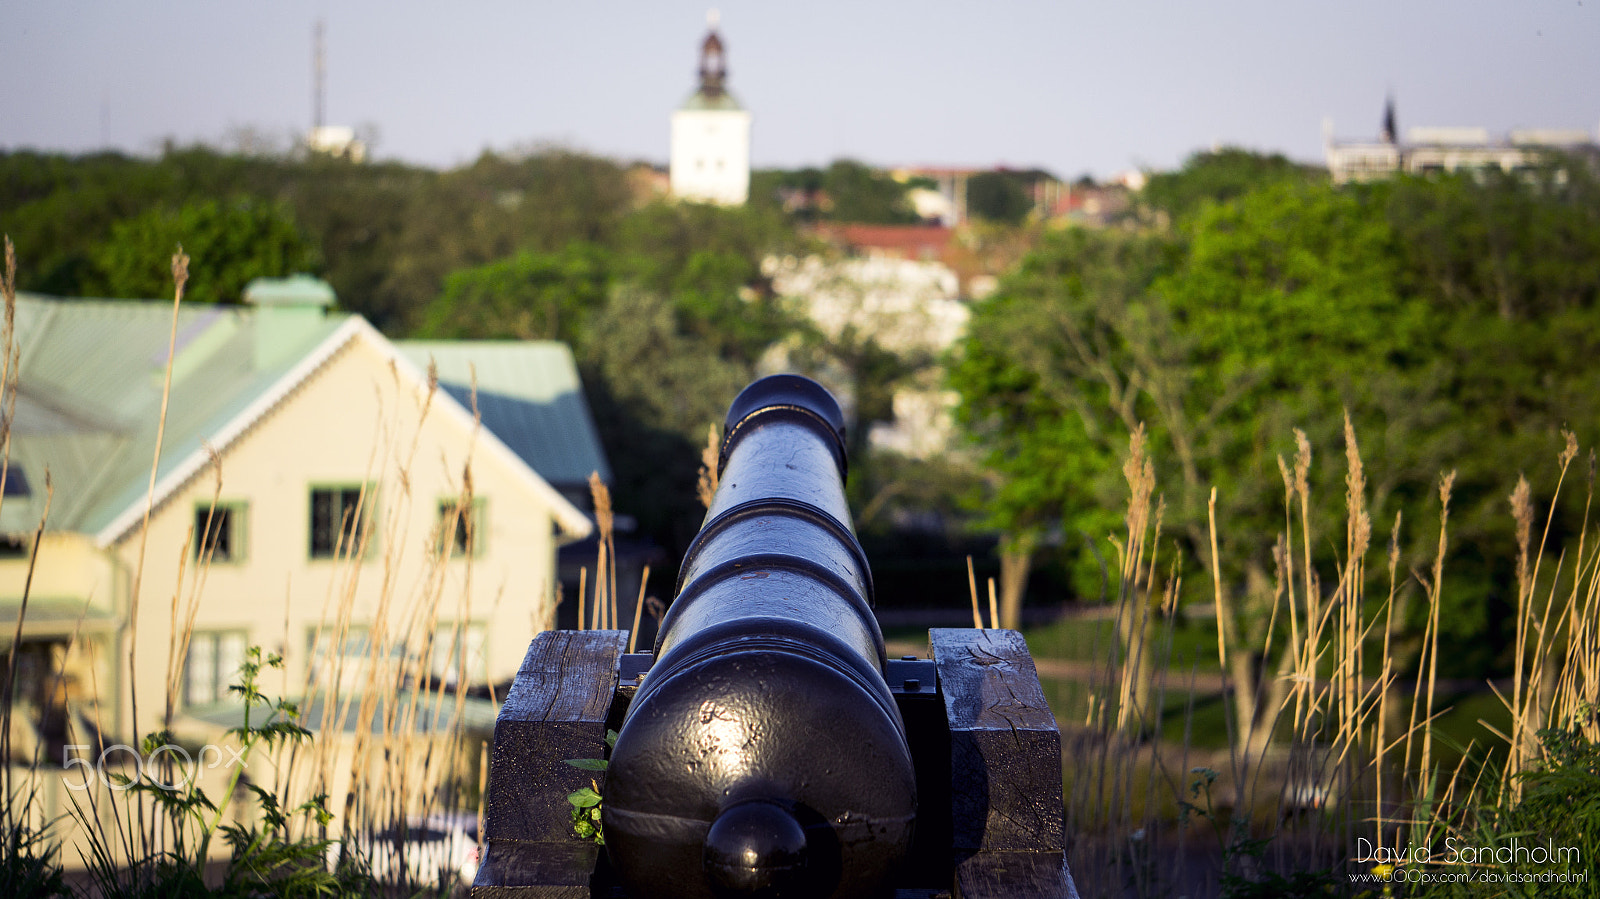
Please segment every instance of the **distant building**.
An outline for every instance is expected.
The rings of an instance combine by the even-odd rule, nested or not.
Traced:
[[[921,166],[895,168],[888,174],[900,183],[932,182],[933,186],[914,186],[907,191],[907,198],[924,224],[958,227],[969,221],[969,184],[976,175],[1005,174],[1015,178],[1025,191],[1032,206],[1031,216],[1042,221],[1069,220],[1077,224],[1103,225],[1125,212],[1128,206],[1128,192],[1143,188],[1143,174],[1136,172],[1121,176],[1116,183],[1101,185],[1065,182],[1042,170],[1017,171],[1005,168],[958,168]]]
[[[816,234],[855,256],[909,260],[949,262],[950,256],[957,248],[954,229],[937,225],[894,225],[847,223],[824,223],[816,227]]]
[[[724,45],[717,31],[717,18],[714,12],[708,17],[709,30],[702,44],[698,88],[671,117],[670,182],[672,194],[681,199],[730,205],[742,205],[747,201],[749,189],[751,114],[742,108],[726,87],[727,72]]]
[[[1535,129],[1514,130],[1502,138],[1493,138],[1487,129],[1476,127],[1413,127],[1401,141],[1392,102],[1387,105],[1379,138],[1362,140],[1336,140],[1329,129],[1325,139],[1325,156],[1333,183],[1362,182],[1385,178],[1395,173],[1420,174],[1496,169],[1509,173],[1534,169],[1551,150],[1600,154],[1600,141],[1584,130]]]
[[[346,126],[329,126],[324,125],[314,127],[306,134],[306,146],[312,153],[349,160],[358,163],[364,162],[367,155],[367,148],[365,142],[357,138],[353,128]]]
[[[179,732],[211,735],[212,713],[239,714],[229,691],[248,645],[285,656],[285,693],[394,691],[428,677],[480,685],[510,681],[533,633],[550,626],[556,610],[558,548],[591,533],[580,486],[589,472],[609,473],[568,349],[550,342],[391,342],[358,316],[331,311],[334,291],[321,281],[299,277],[252,282],[241,305],[190,303],[178,311],[174,342],[172,302],[75,300],[19,295],[15,331],[21,362],[0,526],[0,620],[16,621],[28,594],[27,617],[16,652],[29,661],[19,672],[13,746],[49,746],[43,757],[59,760],[64,735],[69,714],[122,738],[157,730],[170,700]],[[388,640],[412,676],[372,669],[369,649]],[[137,676],[137,721],[130,700],[129,659]],[[12,651],[8,627],[0,651]]]
[[[354,129],[348,126],[327,125],[325,121],[326,91],[326,66],[323,22],[319,20],[314,27],[313,66],[314,96],[313,125],[305,137],[305,147],[310,153],[362,163],[366,159],[368,148],[365,141],[358,138]]]
[[[943,355],[964,333],[971,312],[961,298],[959,274],[940,259],[951,246],[950,229],[924,227],[847,225],[826,234],[851,250],[844,256],[768,257],[762,267],[780,297],[833,341],[868,340],[919,370],[913,377],[896,385],[892,400],[893,420],[873,422],[867,431],[869,445],[923,460],[947,451],[954,432],[952,412],[958,397],[944,387],[942,369],[927,362]],[[830,384],[853,420],[857,386],[842,372],[818,371],[817,375]],[[790,343],[779,343],[762,362],[769,371],[793,370]]]
[[[1135,190],[1126,186],[1126,179],[1107,184],[1051,182],[1047,197],[1048,205],[1044,205],[1047,219],[1094,227],[1104,227],[1126,214],[1131,205],[1131,195]]]
[[[915,166],[895,169],[889,173],[894,180],[904,183],[914,179],[925,179],[934,183],[936,188],[920,188],[913,191],[910,197],[918,214],[923,220],[949,227],[965,224],[967,217],[967,182],[972,175],[982,173],[984,169]]]

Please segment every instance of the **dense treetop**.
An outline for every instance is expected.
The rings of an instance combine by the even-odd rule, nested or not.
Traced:
[[[771,208],[732,209],[651,201],[631,189],[626,168],[609,160],[556,149],[512,157],[486,153],[470,165],[442,172],[396,164],[356,165],[335,159],[235,156],[201,148],[171,148],[155,160],[108,154],[74,158],[32,153],[0,154],[0,229],[14,238],[21,263],[18,288],[63,296],[170,297],[170,255],[180,242],[191,257],[190,300],[237,303],[249,278],[309,271],[330,281],[341,303],[395,337],[560,339],[574,347],[628,512],[668,548],[691,537],[698,517],[694,492],[699,444],[728,401],[752,376],[754,360],[792,324],[762,288],[761,257],[797,241],[787,220]]]
[[[1506,496],[1520,471],[1548,494],[1548,464],[1567,426],[1587,445],[1600,438],[1600,402],[1591,364],[1600,354],[1600,184],[1586,162],[1564,159],[1533,175],[1409,178],[1347,187],[1281,157],[1223,149],[1195,155],[1180,171],[1154,174],[1126,219],[1102,230],[1020,226],[1036,172],[998,172],[969,180],[969,208],[980,219],[960,238],[975,252],[1017,259],[992,297],[974,304],[969,336],[947,363],[961,423],[986,461],[988,488],[972,492],[984,525],[1063,564],[1081,598],[1099,596],[1107,547],[1127,500],[1121,470],[1131,432],[1143,425],[1150,437],[1171,535],[1195,571],[1206,557],[1206,505],[1215,486],[1226,573],[1247,592],[1270,588],[1284,501],[1278,458],[1293,459],[1296,428],[1308,436],[1321,509],[1313,524],[1318,556],[1342,552],[1343,416],[1348,409],[1366,466],[1374,542],[1381,544],[1399,513],[1406,569],[1427,570],[1437,538],[1439,474],[1455,469],[1447,630],[1462,641],[1458,662],[1471,666],[1498,651],[1513,572],[1498,562],[1512,538]],[[342,304],[396,337],[560,339],[573,346],[616,474],[618,496],[660,544],[679,548],[699,523],[692,485],[705,432],[775,340],[800,364],[842,373],[855,383],[862,422],[891,415],[895,386],[928,375],[932,361],[896,358],[859,333],[828,341],[780,305],[760,271],[764,255],[808,248],[795,226],[811,220],[913,223],[905,184],[848,159],[824,168],[754,173],[751,204],[740,210],[653,200],[619,163],[565,150],[485,156],[452,171],[170,148],[158,158],[0,153],[0,228],[17,243],[20,289],[70,296],[166,296],[169,252],[180,241],[192,257],[192,299],[234,303],[248,278],[309,270],[332,283]],[[885,502],[918,502],[945,514],[968,480],[959,455],[922,465],[871,457],[853,460],[852,497],[865,529],[880,525]],[[1552,546],[1576,520],[1565,508],[1555,518]]]
[[[1438,534],[1440,475],[1455,470],[1446,634],[1463,642],[1453,658],[1467,670],[1504,645],[1503,611],[1513,600],[1510,564],[1515,545],[1507,497],[1520,471],[1548,494],[1564,426],[1588,446],[1600,438],[1600,405],[1592,362],[1600,346],[1600,184],[1583,162],[1557,162],[1531,178],[1488,173],[1341,186],[1272,158],[1229,151],[1199,155],[1182,171],[1157,177],[1143,199],[1146,226],[1054,234],[1004,280],[998,294],[976,306],[968,337],[952,367],[952,384],[962,393],[961,420],[987,450],[987,465],[1000,476],[987,509],[992,526],[1057,543],[1086,595],[1101,588],[1100,562],[1086,545],[1117,531],[1126,489],[1120,467],[1135,427],[1147,427],[1157,464],[1158,487],[1169,505],[1165,522],[1195,568],[1207,558],[1207,501],[1215,486],[1228,581],[1270,590],[1285,507],[1279,459],[1294,460],[1298,427],[1313,447],[1313,482],[1323,507],[1313,527],[1318,557],[1344,551],[1345,410],[1365,461],[1372,530],[1379,550],[1401,512],[1402,568],[1429,569]]]

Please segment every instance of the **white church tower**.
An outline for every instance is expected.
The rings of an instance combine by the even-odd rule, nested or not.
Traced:
[[[671,115],[670,186],[672,194],[681,199],[730,205],[742,205],[747,201],[749,187],[751,114],[743,109],[726,89],[727,73],[723,43],[717,31],[718,14],[713,10],[708,15],[708,33],[702,44],[698,88],[679,109]]]

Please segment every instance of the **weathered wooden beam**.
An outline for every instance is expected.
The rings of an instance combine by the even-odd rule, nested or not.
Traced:
[[[956,866],[954,899],[1079,899],[1061,851],[989,851],[976,853],[960,861]]]
[[[574,899],[591,896],[591,880],[599,855],[598,847],[574,834],[566,795],[588,784],[596,775],[566,764],[566,759],[604,758],[607,722],[617,693],[619,662],[626,648],[626,631],[547,631],[535,637],[497,718],[485,804],[485,854],[471,893],[481,899]]]
[[[956,856],[956,894],[967,899],[995,897],[1077,897],[1064,856],[1061,746],[1059,730],[1043,694],[1033,661],[1021,635],[1013,630],[932,629],[929,638],[949,729],[950,813],[950,848]]]

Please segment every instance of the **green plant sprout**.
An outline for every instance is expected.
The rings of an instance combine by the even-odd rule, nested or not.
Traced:
[[[1186,825],[1196,817],[1210,822],[1222,849],[1223,866],[1219,882],[1223,899],[1309,899],[1333,894],[1338,884],[1331,870],[1297,871],[1287,876],[1263,868],[1260,863],[1271,842],[1271,837],[1251,838],[1248,817],[1229,816],[1232,833],[1230,837],[1222,819],[1214,810],[1212,790],[1219,773],[1209,767],[1195,767],[1189,772],[1197,776],[1190,786],[1191,797],[1204,803],[1179,801],[1182,823]]]
[[[255,795],[260,809],[260,821],[223,823],[254,749],[264,746],[270,749],[311,739],[311,732],[296,722],[300,712],[292,701],[268,698],[257,686],[262,670],[283,667],[281,654],[264,655],[258,646],[247,648],[238,683],[228,689],[243,700],[243,724],[225,732],[239,741],[240,749],[225,790],[214,802],[198,784],[198,777],[138,778],[113,773],[112,779],[133,794],[147,796],[170,821],[176,841],[172,847],[136,862],[131,883],[125,883],[110,845],[94,845],[89,872],[104,895],[142,894],[147,890],[179,895],[213,892],[232,895],[254,895],[264,890],[277,895],[339,895],[358,885],[343,882],[327,870],[323,859],[330,841],[309,836],[292,837],[292,825],[298,818],[321,829],[333,819],[322,794],[289,808],[276,793],[245,780],[244,786]],[[219,832],[231,851],[221,885],[206,885],[204,874],[214,840]],[[175,742],[172,734],[160,730],[143,738],[140,752],[150,758]]]
[[[581,788],[568,794],[567,800],[572,807],[571,818],[575,834],[583,840],[592,840],[596,845],[604,846],[605,842],[601,818],[603,802],[602,789],[596,779],[590,779],[590,786]],[[565,763],[581,770],[600,772],[606,771],[609,763],[606,759],[592,759],[566,759]],[[607,750],[614,748],[618,735],[615,730],[608,730],[604,739]]]

